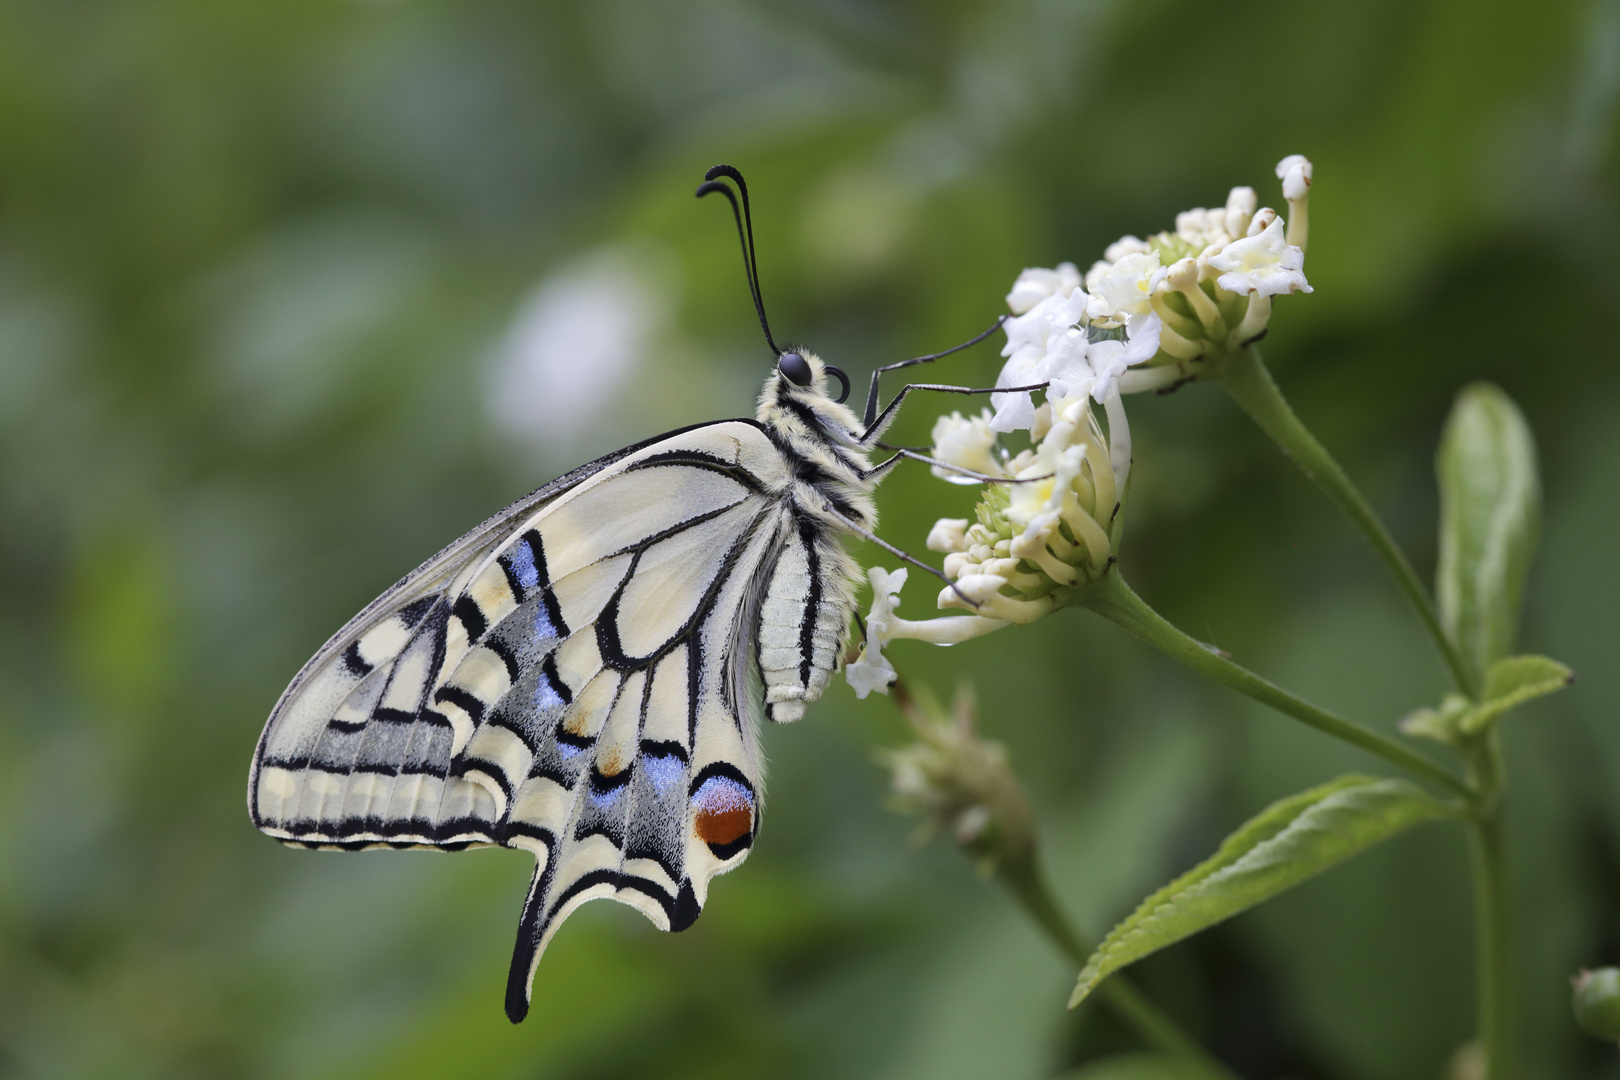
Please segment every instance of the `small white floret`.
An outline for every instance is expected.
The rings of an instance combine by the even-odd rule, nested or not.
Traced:
[[[1090,344],[1089,361],[1094,377],[1090,391],[1096,401],[1103,402],[1113,387],[1114,381],[1130,367],[1149,361],[1158,353],[1163,324],[1158,314],[1132,315],[1126,325],[1127,337],[1125,341],[1107,339]]]
[[[1041,268],[1026,268],[1019,276],[1006,298],[1009,309],[1016,315],[1025,314],[1042,301],[1054,295],[1066,297],[1080,285],[1081,281],[1077,266],[1066,262],[1053,269]]]
[[[898,676],[892,665],[882,654],[882,647],[890,638],[894,609],[899,603],[899,592],[905,583],[909,571],[904,568],[890,572],[878,567],[868,569],[868,577],[873,590],[872,605],[866,623],[866,642],[859,658],[845,667],[845,678],[858,697],[863,699],[874,691],[887,695],[888,687]]]
[[[1235,241],[1207,260],[1211,266],[1222,272],[1216,281],[1219,287],[1233,293],[1264,296],[1313,291],[1302,272],[1304,253],[1299,247],[1286,244],[1283,220],[1274,217],[1260,234]]]
[[[1152,293],[1165,275],[1157,250],[1146,253],[1134,252],[1112,263],[1097,263],[1087,275],[1086,290],[1090,294],[1085,312],[1093,320],[1103,319],[1121,321],[1128,316],[1149,313]]]
[[[996,444],[996,433],[990,429],[991,411],[985,408],[978,416],[964,417],[958,412],[940,416],[935,422],[932,432],[932,456],[939,460],[982,475],[1001,477],[1004,473],[993,451]],[[933,476],[958,484],[971,484],[981,482],[971,476],[936,465],[930,467]]]
[[[1080,322],[1084,315],[1087,298],[1084,291],[1077,287],[1068,294],[1055,293],[1042,300],[1024,314],[1007,320],[1003,325],[1008,340],[1001,353],[1007,360],[996,382],[997,387],[1029,386],[1045,381],[1042,371],[1054,338],[1062,338]],[[987,425],[992,432],[1006,432],[1029,428],[1035,420],[1035,408],[1029,391],[991,394],[991,403],[996,412]]]

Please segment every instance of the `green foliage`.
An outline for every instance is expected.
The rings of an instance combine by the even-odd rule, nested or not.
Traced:
[[[1540,492],[1534,439],[1518,407],[1498,387],[1478,382],[1463,389],[1447,421],[1436,463],[1441,493],[1440,549],[1436,591],[1442,622],[1459,649],[1477,687],[1488,666],[1511,651],[1516,636],[1525,577],[1537,543],[1540,519]]]
[[[1527,655],[1504,658],[1494,661],[1486,671],[1484,699],[1481,704],[1462,715],[1457,721],[1459,729],[1464,735],[1476,735],[1486,730],[1502,714],[1526,702],[1561,690],[1574,682],[1574,673],[1565,665],[1544,656]]]
[[[1460,694],[1448,693],[1438,709],[1422,708],[1415,710],[1401,720],[1401,729],[1409,735],[1426,738],[1458,748],[1469,738],[1487,732],[1501,715],[1529,701],[1564,689],[1575,681],[1574,672],[1567,666],[1544,656],[1524,655],[1495,660],[1486,671],[1483,699],[1477,704]]]
[[[1456,812],[1408,782],[1349,775],[1274,803],[1225,840],[1215,855],[1152,895],[1109,933],[1083,967],[1069,1006],[1082,1002],[1110,973],[1271,898],[1335,864],[1420,822],[1454,816]]]

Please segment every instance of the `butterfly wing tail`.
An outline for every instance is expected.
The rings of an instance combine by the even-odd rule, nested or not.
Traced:
[[[532,981],[543,947],[543,917],[547,884],[547,861],[537,866],[524,903],[505,993],[505,1011],[510,1023],[520,1024],[529,1012]]]

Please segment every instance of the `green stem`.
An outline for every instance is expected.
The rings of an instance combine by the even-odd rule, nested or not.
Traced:
[[[1476,913],[1476,936],[1479,1040],[1486,1054],[1485,1080],[1509,1080],[1515,1073],[1511,1015],[1512,991],[1509,957],[1510,937],[1507,886],[1500,794],[1504,779],[1498,728],[1493,727],[1463,746],[1470,784],[1480,795],[1472,825],[1473,873]]]
[[[1378,554],[1425,625],[1459,689],[1477,699],[1480,689],[1443,627],[1431,597],[1400,548],[1344,471],[1297,417],[1275,383],[1257,349],[1251,347],[1229,355],[1215,369],[1215,376],[1238,404],[1345,513]]]
[[[1097,994],[1120,1019],[1132,1028],[1147,1045],[1181,1058],[1196,1066],[1211,1080],[1238,1080],[1233,1073],[1155,1004],[1123,974],[1116,973],[1098,987]],[[999,875],[1009,890],[1052,941],[1078,967],[1083,967],[1091,951],[1084,943],[1054,898],[1032,855],[1026,858],[1010,860],[1001,865]]]
[[[1474,820],[1473,837],[1476,919],[1479,1038],[1486,1054],[1485,1080],[1510,1080],[1515,1075],[1514,1050],[1511,1035],[1511,976],[1509,966],[1510,941],[1507,905],[1507,880],[1500,810],[1495,808]]]
[[[1366,751],[1473,802],[1474,793],[1463,782],[1422,755],[1378,733],[1319,708],[1251,672],[1178,630],[1149,606],[1128,586],[1116,567],[1076,595],[1075,602],[1107,618],[1183,664],[1309,726]]]

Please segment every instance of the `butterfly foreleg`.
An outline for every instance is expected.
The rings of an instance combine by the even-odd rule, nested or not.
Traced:
[[[906,384],[876,418],[868,423],[864,431],[855,436],[856,443],[863,448],[873,446],[878,438],[893,420],[895,412],[906,395],[913,390],[921,390],[969,395],[1028,392],[1045,389],[1048,383],[1043,382],[1030,385],[1007,387],[972,388],[941,384]]]
[[[983,483],[1028,483],[1051,478],[1052,474],[1048,473],[1037,477],[1015,478],[985,474],[922,453],[911,448],[894,446],[880,442],[875,444],[879,448],[894,451],[894,455],[863,473],[863,478],[875,484],[885,477],[890,470],[902,460],[915,460]]]
[[[896,557],[937,577],[944,582],[965,602],[971,607],[977,609],[980,605],[964,594],[958,586],[939,569],[925,562],[880,538],[876,534],[834,510],[828,510],[829,514],[840,522],[841,527],[867,541],[875,544]]]
[[[879,382],[882,374],[914,365],[932,362],[972,346],[982,341],[1000,329],[1007,316],[999,316],[990,327],[967,341],[937,353],[912,358],[877,368],[873,371],[863,415],[863,425],[869,428],[873,423],[877,412],[879,399]]]

